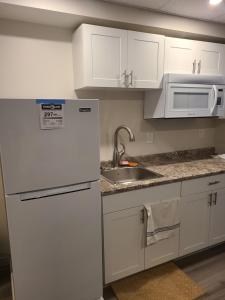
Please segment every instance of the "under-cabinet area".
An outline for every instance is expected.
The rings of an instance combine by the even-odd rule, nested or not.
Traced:
[[[103,213],[104,268],[105,284],[115,281],[119,279],[177,258],[225,241],[225,222],[224,218],[225,210],[225,175],[221,174],[173,183],[108,195],[102,197]],[[159,241],[149,246],[146,245],[146,219],[144,211],[144,205],[148,204],[168,202],[178,198],[179,204],[179,216],[180,224],[179,228],[175,229],[171,237]]]

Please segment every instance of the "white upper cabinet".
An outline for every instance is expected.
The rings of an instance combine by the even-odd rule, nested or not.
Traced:
[[[198,60],[197,64],[196,71],[199,74],[224,74],[225,70],[224,71],[225,51],[224,45],[220,44],[205,42],[197,42],[198,46]]]
[[[119,29],[85,24],[83,24],[73,33],[73,55],[74,81],[75,89],[104,87],[115,88],[119,88],[158,89],[162,87],[163,73],[207,74],[225,74],[225,47],[221,44],[167,37],[160,35]]]
[[[163,75],[164,53],[164,36],[156,35],[152,34],[130,31],[128,33],[128,64],[127,68],[129,73],[131,77],[130,82],[131,87],[140,88],[158,88],[160,84]]]
[[[224,45],[220,44],[205,42],[184,39],[172,38],[167,37],[165,41],[165,73],[175,73],[198,74],[224,74],[225,49]]]
[[[191,40],[174,38],[168,38],[168,36],[165,40],[165,67],[164,69],[165,73],[189,73],[189,74],[193,73],[195,66],[197,63],[195,56],[196,49],[196,45]]]
[[[75,31],[73,38],[73,51],[74,71],[75,89],[86,87],[124,87],[124,77],[123,73],[126,67],[127,45],[127,32],[123,30],[83,24]]]
[[[92,25],[82,24],[75,32],[73,36],[73,49],[74,71],[75,89],[94,87],[108,87],[131,88],[159,88],[163,74],[164,48],[164,36],[145,33],[134,32],[123,30]]]

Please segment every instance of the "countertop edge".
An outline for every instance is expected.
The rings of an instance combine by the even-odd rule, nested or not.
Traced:
[[[110,191],[101,191],[101,196],[107,196],[115,194],[128,192],[133,190],[137,190],[145,188],[173,183],[180,182],[188,180],[206,177],[214,175],[225,174],[225,170],[221,170],[221,171],[210,172],[203,174],[201,174],[186,176],[178,178],[168,178],[167,180],[165,175],[164,178],[166,180],[147,183],[138,183],[137,181],[137,185],[131,186],[125,186],[121,188],[117,188],[116,185],[111,185],[116,188],[115,189]]]

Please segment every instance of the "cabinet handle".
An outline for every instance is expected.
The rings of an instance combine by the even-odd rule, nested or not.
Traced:
[[[197,73],[200,74],[201,70],[201,60],[199,60],[198,65],[198,69]]]
[[[130,81],[129,85],[132,86],[133,86],[133,70],[129,73],[128,77],[130,77]]]
[[[214,195],[213,205],[216,205],[217,203],[217,192],[215,192]]]
[[[210,206],[208,207],[212,206],[212,194],[213,193],[209,194],[208,206]]]
[[[193,66],[192,73],[195,74],[196,68],[196,58],[193,62]]]
[[[142,209],[141,214],[141,218],[140,219],[143,224],[145,223],[145,209]]]
[[[123,77],[124,75],[124,82],[123,83],[125,87],[128,87],[129,86],[128,82],[129,76],[129,74],[127,74],[127,70],[125,70],[122,74]]]
[[[219,184],[221,182],[219,181],[212,181],[214,182],[209,182],[208,185],[212,185]]]

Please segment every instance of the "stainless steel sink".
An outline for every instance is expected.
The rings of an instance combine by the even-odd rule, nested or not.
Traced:
[[[154,179],[155,178],[162,177],[162,175],[161,175],[149,170],[142,167],[123,167],[121,168],[117,168],[102,170],[102,176],[112,183],[125,183],[132,182],[140,180]]]

